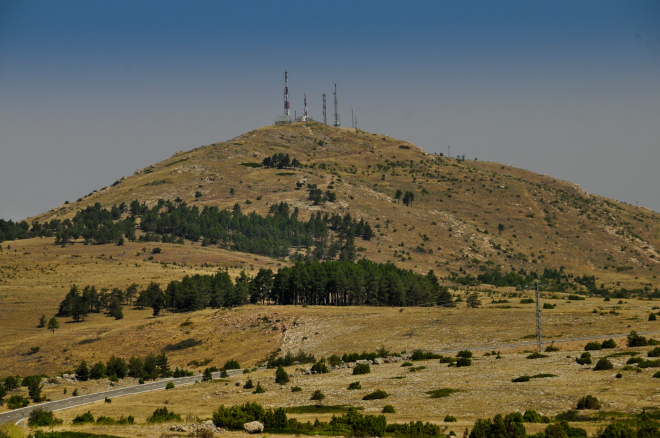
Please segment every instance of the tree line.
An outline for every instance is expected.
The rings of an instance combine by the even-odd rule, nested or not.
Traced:
[[[272,205],[268,215],[262,216],[255,212],[243,213],[239,204],[235,205],[232,210],[215,207],[190,207],[179,199],[172,201],[160,199],[152,209],[136,200],[129,204],[123,203],[107,209],[97,203],[77,212],[73,219],[60,220],[55,219],[43,224],[36,222],[30,227],[26,221],[18,223],[0,220],[0,241],[38,237],[56,237],[56,244],[67,244],[80,238],[86,243],[103,244],[114,243],[121,245],[126,240],[160,241],[180,244],[186,239],[197,242],[201,239],[204,246],[215,245],[228,249],[273,257],[288,257],[292,249],[305,251],[308,258],[319,260],[354,260],[356,256],[355,239],[370,240],[375,234],[367,221],[354,219],[349,215],[315,213],[307,221],[299,219],[299,212],[284,202]],[[135,230],[139,228],[145,233],[138,238]]]
[[[153,281],[140,292],[135,284],[125,289],[99,290],[92,286],[85,286],[82,290],[74,284],[60,304],[59,316],[69,316],[80,322],[91,312],[98,313],[105,309],[112,317],[111,308],[132,303],[135,296],[135,306],[152,308],[155,317],[165,310],[178,311],[192,311],[207,308],[235,307],[250,303],[289,305],[342,305],[407,306],[434,304],[445,306],[452,305],[452,297],[447,287],[440,285],[433,270],[424,275],[400,268],[391,263],[381,264],[363,259],[356,263],[348,261],[314,261],[298,263],[291,267],[282,268],[275,273],[269,269],[261,268],[253,278],[243,271],[234,281],[225,270],[209,275],[185,276],[181,281],[173,280],[164,288]]]

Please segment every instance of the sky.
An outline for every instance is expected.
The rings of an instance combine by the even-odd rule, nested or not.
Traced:
[[[322,93],[326,93],[331,108],[333,87],[337,83],[341,124],[350,127],[353,109],[360,129],[410,141],[430,152],[458,155],[506,164],[577,183],[589,192],[660,211],[660,1],[470,1],[240,1],[67,1],[0,0],[0,218],[20,220],[81,197],[179,151],[226,140],[273,122],[283,111],[283,72],[288,69],[291,107],[300,114],[306,92],[310,117],[322,120]]]

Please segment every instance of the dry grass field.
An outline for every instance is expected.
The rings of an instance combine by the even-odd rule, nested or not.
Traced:
[[[144,425],[147,416],[164,405],[185,417],[207,419],[218,406],[256,401],[267,407],[309,406],[311,393],[319,388],[327,395],[324,404],[361,406],[365,414],[378,414],[386,403],[395,406],[396,414],[386,414],[390,422],[429,420],[459,435],[477,419],[531,408],[549,416],[571,409],[582,395],[597,395],[604,410],[631,413],[660,406],[659,380],[651,377],[657,369],[622,371],[628,356],[612,357],[615,370],[596,372],[575,362],[588,339],[639,331],[660,339],[660,322],[647,320],[659,300],[590,298],[570,302],[565,294],[542,292],[543,300],[556,306],[543,311],[543,338],[561,349],[542,359],[525,359],[534,348],[535,305],[519,303],[534,293],[510,288],[477,287],[483,306],[469,310],[462,301],[456,308],[250,306],[153,316],[151,309],[139,310],[126,305],[122,321],[94,313],[78,324],[62,317],[55,333],[36,327],[40,316],[52,317],[72,284],[121,289],[135,282],[143,288],[153,281],[163,285],[187,275],[213,273],[223,267],[235,278],[242,270],[253,276],[262,267],[276,270],[290,262],[185,241],[185,245],[136,242],[114,245],[55,245],[53,237],[0,243],[0,375],[56,374],[72,370],[83,360],[93,364],[114,355],[125,358],[161,352],[166,345],[193,338],[202,344],[167,354],[171,365],[202,371],[189,363],[206,359],[219,368],[230,358],[252,368],[275,350],[312,353],[318,358],[348,352],[372,352],[382,346],[396,352],[420,349],[454,355],[456,350],[468,348],[475,353],[472,366],[458,369],[432,360],[414,363],[427,368],[412,372],[398,363],[372,366],[372,374],[353,376],[348,368],[321,375],[305,375],[296,365],[288,369],[293,381],[283,387],[274,383],[274,370],[259,370],[250,375],[267,389],[258,395],[235,384],[247,376],[131,396],[58,412],[65,424],[58,429],[71,429],[71,418],[90,409],[95,416],[135,415],[137,426],[82,426],[75,429],[124,436],[180,436],[163,426]],[[529,271],[563,267],[566,273],[594,275],[599,287],[653,290],[660,274],[660,214],[589,194],[573,184],[496,163],[457,160],[428,154],[410,143],[374,134],[311,123],[260,128],[229,141],[182,152],[165,161],[143,169],[111,186],[29,220],[69,219],[80,209],[99,201],[105,207],[137,199],[151,206],[159,200],[180,197],[191,205],[230,208],[238,201],[244,210],[266,214],[271,204],[285,200],[307,218],[314,211],[334,212],[368,220],[378,235],[370,241],[358,241],[359,256],[423,273],[433,268],[440,278],[459,271],[476,275],[486,267]],[[65,385],[45,385],[44,395],[53,400],[69,397],[75,388],[81,395],[110,388],[108,379]],[[299,159],[308,167],[285,171],[242,166],[281,151]],[[306,190],[296,190],[296,183],[313,183],[337,193],[338,201],[316,206],[307,200]],[[415,191],[412,208],[392,200],[396,189]],[[650,348],[625,349],[625,337],[615,337],[619,349],[593,352],[594,360],[609,354]],[[442,387],[459,390],[448,397],[432,399],[424,392]],[[379,388],[391,394],[386,400],[362,401],[365,394]],[[520,383],[510,382],[514,377],[550,373],[557,376]],[[462,299],[475,290],[440,280]],[[332,414],[290,414],[299,420],[329,419]],[[603,424],[592,422],[580,425],[592,435]],[[347,391],[348,383],[360,380],[363,390]],[[454,415],[459,422],[444,424],[443,417]],[[527,425],[529,434],[541,430],[541,425]],[[500,350],[502,359],[483,354]],[[293,394],[289,388],[298,385],[304,390]],[[115,385],[136,384],[131,378]],[[156,245],[163,251],[151,254]]]

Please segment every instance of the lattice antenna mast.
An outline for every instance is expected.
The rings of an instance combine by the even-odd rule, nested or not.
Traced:
[[[335,113],[334,111],[335,120],[334,124],[335,128],[340,126],[340,121],[338,109],[337,87],[335,83],[334,98],[334,105]]]
[[[290,106],[288,84],[288,73],[285,69],[285,79],[284,100],[284,115],[290,117]]]
[[[536,321],[537,325],[536,329],[537,339],[537,349],[540,354],[542,351],[542,321],[540,300],[539,287],[539,283],[537,280],[535,283],[536,289],[535,294],[536,292]]]
[[[308,115],[307,101],[306,94],[305,92],[304,95],[304,105],[303,116],[303,120],[306,120]]]
[[[326,124],[327,124],[326,107],[326,95],[324,92],[322,96],[323,98],[323,123]]]

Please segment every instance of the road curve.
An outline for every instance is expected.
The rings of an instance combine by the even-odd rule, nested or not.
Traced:
[[[10,411],[0,414],[0,424],[19,421],[29,417],[30,412],[34,409],[40,407],[50,411],[56,411],[75,407],[103,400],[107,397],[111,399],[117,397],[165,389],[167,383],[172,382],[176,386],[195,383],[197,381],[202,381],[202,374],[194,376],[175,378],[128,387],[79,396],[60,400],[42,403]],[[483,346],[466,347],[437,351],[438,354],[456,352],[460,350],[493,350],[536,345],[536,341],[522,342],[524,343]],[[606,338],[625,337],[629,333],[620,333],[616,334],[607,334],[565,339],[554,339],[555,343],[564,342],[601,339]],[[228,370],[228,375],[233,376],[242,374],[244,370]],[[660,333],[660,331],[639,332],[640,336]],[[212,374],[214,379],[220,378],[220,372]]]
[[[118,397],[165,389],[166,385],[171,382],[176,386],[191,384],[202,380],[203,375],[198,375],[178,378],[174,378],[133,386],[73,397],[55,401],[46,402],[13,410],[0,414],[0,424],[9,423],[15,423],[25,418],[28,418],[31,411],[36,408],[42,408],[51,411],[55,411],[67,409],[83,405],[88,404],[108,398],[112,399]],[[244,370],[228,370],[227,373],[230,376],[242,374]],[[220,378],[220,372],[212,374],[214,379]]]

